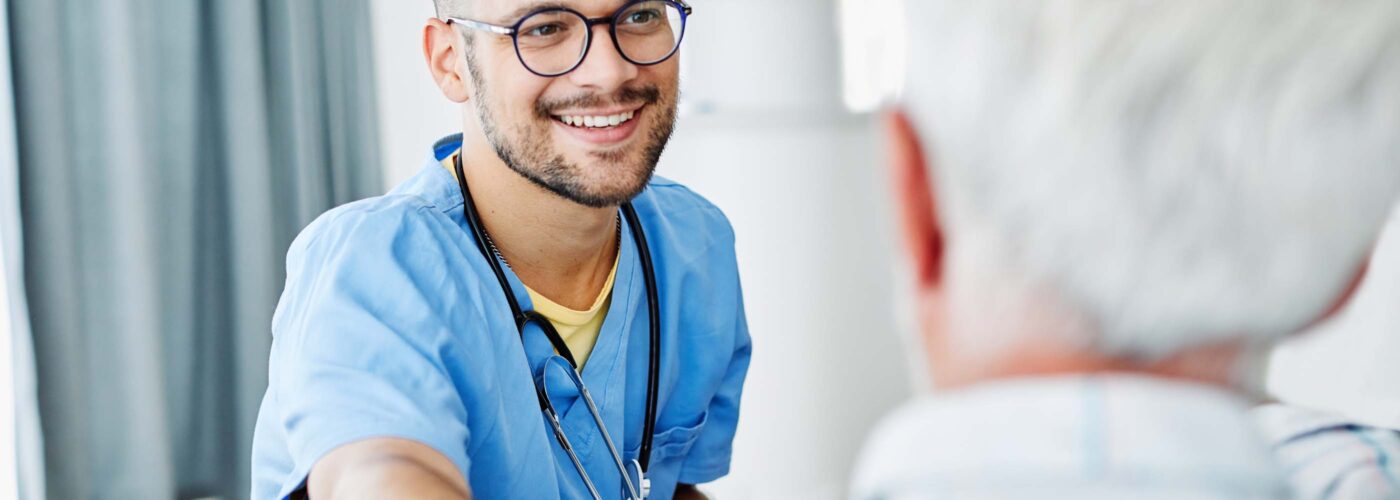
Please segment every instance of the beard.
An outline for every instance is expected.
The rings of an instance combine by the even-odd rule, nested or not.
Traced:
[[[666,95],[655,85],[621,89],[610,97],[590,94],[560,99],[542,99],[536,102],[530,122],[503,127],[495,118],[490,106],[489,92],[473,68],[475,107],[484,135],[498,156],[509,168],[538,186],[568,200],[591,208],[603,208],[621,205],[641,193],[651,179],[675,127],[677,97],[674,91]],[[609,105],[623,106],[642,105],[652,119],[650,129],[637,131],[641,143],[621,150],[589,153],[594,167],[605,169],[604,178],[589,177],[587,167],[568,160],[555,149],[551,132],[553,111],[570,108],[604,107]]]

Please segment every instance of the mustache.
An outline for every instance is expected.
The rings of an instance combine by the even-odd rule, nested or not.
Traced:
[[[589,108],[613,106],[649,105],[661,102],[662,94],[660,88],[654,85],[637,88],[624,88],[609,97],[596,94],[586,94],[556,99],[542,99],[536,102],[535,111],[538,117],[544,119],[550,119],[556,110],[572,108]]]

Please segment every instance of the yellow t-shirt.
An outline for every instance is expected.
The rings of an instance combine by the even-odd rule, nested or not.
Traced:
[[[609,308],[617,265],[616,259],[613,267],[599,295],[588,311],[577,311],[558,304],[528,287],[526,289],[533,304],[534,310],[544,315],[555,327],[582,369],[595,345]]]
[[[533,309],[548,318],[563,339],[578,363],[580,370],[585,365],[594,347],[609,309],[618,263],[616,258],[608,277],[593,305],[587,311],[579,311],[561,305],[526,286],[526,290],[533,304]],[[456,153],[441,162],[455,178],[456,172],[453,165]]]

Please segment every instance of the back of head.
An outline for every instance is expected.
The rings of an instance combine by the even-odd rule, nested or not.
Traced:
[[[924,140],[950,245],[952,294],[980,276],[1014,274],[1025,289],[1050,290],[1093,325],[1078,341],[1107,354],[1150,357],[1235,338],[1267,341],[1297,331],[1324,313],[1351,283],[1374,242],[1400,186],[1400,2],[1389,0],[1046,0],[920,0],[907,2],[909,54],[905,107]]]

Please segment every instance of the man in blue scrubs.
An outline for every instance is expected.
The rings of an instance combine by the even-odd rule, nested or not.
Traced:
[[[520,307],[543,314],[567,342],[609,434],[625,461],[639,460],[646,409],[650,342],[647,290],[633,229],[618,213],[625,201],[633,203],[654,262],[661,330],[656,421],[647,475],[652,499],[701,497],[693,486],[726,475],[750,351],[730,224],[717,208],[681,185],[652,175],[674,125],[678,91],[678,50],[689,5],[666,1],[572,0],[545,3],[511,0],[437,0],[438,16],[424,27],[424,53],[433,77],[446,97],[462,107],[463,134],[438,141],[418,174],[388,194],[331,210],[307,227],[288,252],[288,281],[273,322],[270,382],[258,420],[253,460],[255,498],[579,498],[591,495],[540,409],[534,375],[540,370],[568,441],[603,498],[625,497],[624,479],[579,392],[544,361],[556,352],[535,324],[519,333],[504,293],[467,224],[458,172],[470,188],[492,257],[499,260]]]

